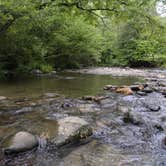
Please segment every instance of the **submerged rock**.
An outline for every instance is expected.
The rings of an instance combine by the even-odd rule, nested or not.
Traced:
[[[28,150],[30,150],[37,146],[38,146],[38,141],[37,137],[33,135],[30,133],[23,131],[16,133],[13,137],[11,141],[11,143],[9,147],[5,149],[4,148],[4,153],[6,154],[10,154],[15,153],[24,152]]]
[[[59,120],[58,123],[59,127],[58,130],[58,134],[55,139],[54,138],[52,142],[57,145],[55,146],[61,146],[70,143],[78,142],[83,139],[85,139],[90,136],[91,136],[93,132],[92,133],[92,129],[89,124],[89,123],[85,121],[85,120],[78,117],[76,117],[70,116],[72,117],[67,117]]]

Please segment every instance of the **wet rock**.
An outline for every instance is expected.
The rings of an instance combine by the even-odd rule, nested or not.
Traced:
[[[162,88],[158,86],[155,84],[150,86],[152,87],[152,89],[157,92],[161,93],[166,90],[166,89],[162,87]]]
[[[160,106],[154,105],[147,105],[147,107],[150,111],[154,112],[158,112],[161,108]]]
[[[79,104],[78,107],[79,112],[84,113],[90,113],[100,111],[100,107],[99,109],[95,104],[85,103],[87,104]]]
[[[20,103],[25,102],[30,100],[27,98],[20,98],[13,101],[16,103]]]
[[[29,112],[30,112],[34,109],[31,107],[23,107],[15,111],[15,115],[22,114]]]
[[[109,98],[108,99],[102,100],[101,100],[100,104],[100,108],[101,110],[105,109],[109,109],[109,111],[111,107],[112,111],[114,109],[116,109],[117,105],[117,101],[113,99]]]
[[[148,93],[152,93],[153,91],[153,90],[147,87],[148,88],[143,89],[142,92]]]
[[[166,91],[164,91],[163,90],[162,95],[166,95]]]
[[[44,96],[45,97],[51,98],[58,97],[60,95],[56,93],[45,93]]]
[[[127,116],[131,110],[129,110],[131,109],[126,106],[119,106],[118,105],[117,110],[124,115],[126,114]]]
[[[166,136],[164,136],[161,140],[161,147],[166,150]]]
[[[130,113],[131,112],[127,112],[123,114],[125,115],[124,116],[123,119],[124,123],[130,123],[135,125],[139,125],[141,123],[141,119],[140,119],[139,115]]]
[[[95,102],[100,103],[101,103],[102,100],[110,98],[107,96],[97,96],[99,97],[95,97],[94,100]]]
[[[107,96],[85,96],[81,98],[84,100],[88,100],[86,101],[90,100],[88,101],[94,101],[99,103],[100,101],[106,99],[110,97]]]
[[[55,71],[51,71],[50,74],[52,75],[56,75],[58,73]]]
[[[138,91],[137,94],[141,96],[146,96],[147,94],[147,93],[140,91]]]
[[[164,92],[165,91],[161,92],[164,97],[166,97],[166,91]]]
[[[129,96],[124,96],[123,99],[123,101],[130,102],[134,102],[139,98],[133,95],[127,95]]]
[[[69,117],[68,116],[67,114],[57,113],[53,113],[55,114],[51,114],[48,118],[48,119],[52,119],[56,118],[57,119],[61,119],[65,117]]]
[[[2,100],[6,100],[8,98],[4,96],[0,96],[0,102]]]
[[[10,146],[8,148],[4,149],[4,153],[6,154],[10,154],[15,153],[24,152],[28,150],[30,150],[37,146],[38,146],[38,141],[37,137],[33,135],[30,133],[23,131],[16,133],[12,139],[11,142]]]
[[[95,99],[95,97],[93,96],[83,96],[82,98],[83,100],[87,100],[91,101]]]
[[[31,74],[38,75],[39,73],[39,75],[44,73],[42,71],[38,69],[35,69],[31,71]]]
[[[110,85],[106,85],[103,89],[105,90],[109,90],[113,91],[117,89],[117,86]]]
[[[158,82],[157,85],[162,87],[166,87],[166,82]]]
[[[69,143],[79,142],[80,140],[85,139],[93,134],[92,129],[89,124],[85,120],[78,117],[76,117],[70,116],[72,117],[68,117],[58,120],[58,124],[59,126],[58,130],[58,134],[52,141],[57,147],[62,146]]]
[[[119,93],[126,95],[132,95],[133,93],[134,92],[130,89],[132,88],[126,87],[121,87],[123,88],[119,87],[121,88],[117,88],[116,92]]]
[[[135,91],[137,92],[142,90],[149,85],[145,84],[133,84],[135,85],[127,86],[121,86],[119,87],[110,85],[106,85],[104,88],[104,90],[116,91],[115,92],[127,95],[132,95],[134,90]]]
[[[147,78],[144,80],[155,82],[159,81],[158,80],[157,78]]]
[[[34,69],[36,70],[32,70],[31,73],[31,74],[41,77],[56,77],[57,76],[57,72],[56,71],[52,71],[47,73],[48,72],[45,73],[38,69]]]
[[[163,140],[165,147],[166,145],[166,136]]]
[[[125,112],[124,114],[123,121],[126,123],[133,123],[133,119],[130,114],[129,112]]]
[[[139,91],[144,89],[144,86],[142,85],[132,85],[128,87],[132,89],[131,90],[135,91]]]
[[[72,103],[69,103],[65,102],[67,103],[62,103],[61,108],[71,108],[73,106]]]
[[[164,131],[163,127],[159,124],[155,124],[154,127],[155,128],[159,131],[161,132]]]
[[[76,77],[64,77],[64,79],[69,80],[71,80],[75,78]]]

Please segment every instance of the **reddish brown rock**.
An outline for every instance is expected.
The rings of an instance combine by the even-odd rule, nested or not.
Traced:
[[[118,89],[117,87],[116,92],[119,93],[126,95],[133,95],[133,90],[132,92],[131,88],[127,87],[121,87],[119,88]]]

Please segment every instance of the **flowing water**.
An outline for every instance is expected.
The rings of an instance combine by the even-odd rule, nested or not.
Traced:
[[[14,156],[4,156],[0,150],[0,165],[23,166],[83,166],[166,166],[166,148],[164,142],[166,127],[166,99],[160,94],[156,92],[149,94],[145,97],[141,97],[137,95],[131,96],[125,96],[108,92],[104,92],[102,89],[106,84],[119,85],[130,85],[136,82],[143,81],[139,78],[131,77],[114,77],[102,75],[91,75],[71,73],[59,73],[56,77],[52,78],[47,77],[31,78],[20,80],[0,83],[0,96],[6,96],[10,99],[0,101],[0,146],[1,150],[8,145],[11,136],[17,132],[24,130],[40,136],[46,136],[50,139],[54,138],[58,132],[57,119],[68,116],[78,116],[83,118],[89,122],[93,128],[95,134],[89,140],[80,144],[69,145],[58,149],[53,145],[49,145],[46,147],[40,148],[21,154]],[[99,94],[106,94],[109,98],[101,101],[101,103],[96,103],[92,101],[84,101],[78,98],[85,95],[96,95]],[[156,106],[160,106],[160,110],[152,111]],[[60,96],[53,97],[54,93],[60,94]]]

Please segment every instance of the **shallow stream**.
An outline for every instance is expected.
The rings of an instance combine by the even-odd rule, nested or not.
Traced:
[[[142,82],[142,79],[134,77],[114,77],[106,75],[94,75],[70,73],[59,73],[56,77],[52,78],[48,77],[29,78],[15,81],[0,83],[0,96],[5,96],[9,98],[0,102],[0,165],[23,166],[84,166],[166,166],[166,149],[164,141],[166,134],[166,98],[158,92],[154,92],[145,96],[134,95],[128,96],[102,91],[103,87],[108,84],[117,85],[130,85],[136,82]],[[4,156],[2,150],[7,145],[9,140],[12,135],[19,131],[28,131],[36,135],[45,136],[51,139],[57,134],[57,119],[71,115],[83,118],[89,122],[93,128],[94,132],[93,136],[85,142],[78,144],[69,145],[58,149],[52,145],[45,146],[25,153],[14,156]],[[110,97],[98,103],[91,101],[84,101],[79,98],[85,95],[99,95],[106,95]],[[161,107],[156,111],[156,106]]]

